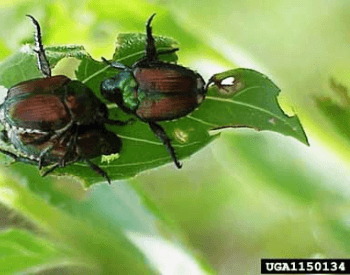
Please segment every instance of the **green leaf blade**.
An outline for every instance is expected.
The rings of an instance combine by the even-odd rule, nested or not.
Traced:
[[[141,58],[145,56],[146,35],[142,33],[123,33],[118,35],[116,49],[112,59],[115,61],[120,62],[128,66],[130,66]],[[157,51],[169,50],[177,47],[177,43],[174,39],[161,36],[154,36],[155,43]],[[159,57],[161,60],[169,62],[177,62],[177,56],[174,52],[173,54],[161,55]]]
[[[245,69],[237,69],[214,75],[212,79],[214,85],[210,86],[206,100],[190,115],[174,121],[160,123],[172,141],[177,157],[181,160],[190,156],[205,146],[219,135],[209,135],[210,130],[234,127],[248,127],[260,130],[270,130],[294,137],[307,144],[307,140],[297,117],[288,117],[278,105],[277,96],[280,91],[267,77],[256,71]],[[120,155],[114,156],[102,156],[91,160],[106,171],[112,181],[132,177],[143,171],[173,162],[164,145],[158,139],[149,128],[147,124],[137,121],[131,125],[123,126],[105,126],[111,131],[119,135],[123,143]],[[74,57],[81,60],[76,72],[76,78],[92,89],[95,94],[108,105],[110,119],[128,120],[132,117],[119,109],[115,103],[107,102],[100,94],[100,85],[107,78],[113,77],[121,71],[114,69],[104,63],[95,60],[79,45],[70,46],[48,47],[47,51],[50,62],[54,67],[63,58]],[[144,55],[145,34],[119,34],[116,50],[113,59],[126,65],[130,65]],[[99,182],[104,181],[103,177],[92,171],[87,163],[78,162],[56,170],[55,174],[69,174],[77,176],[85,181],[86,186]],[[176,43],[172,38],[156,37],[157,50],[175,48]],[[27,54],[31,59],[25,65],[32,68],[37,74],[35,55],[27,50]],[[161,55],[165,60],[176,61],[178,56],[174,53],[169,55]],[[235,81],[229,85],[220,83],[231,76]],[[6,77],[6,73],[0,77]],[[12,85],[19,81],[13,81]]]
[[[308,144],[307,138],[297,117],[295,116],[290,117],[286,115],[280,107],[277,101],[277,96],[280,90],[274,83],[261,73],[248,69],[235,69],[218,74],[213,76],[214,85],[209,88],[208,95],[203,103],[198,110],[190,116],[201,121],[208,124],[208,131],[211,125],[217,125],[213,128],[244,127],[253,128],[257,130],[267,130],[276,132],[293,137],[306,144]],[[228,78],[233,78],[233,83],[229,84],[222,84],[222,81]]]

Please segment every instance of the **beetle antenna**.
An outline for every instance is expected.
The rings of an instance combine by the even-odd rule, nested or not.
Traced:
[[[30,15],[25,15],[31,19],[34,26],[36,30],[35,35],[35,46],[34,51],[37,55],[39,68],[46,78],[47,77],[51,77],[51,70],[50,65],[46,56],[44,48],[42,43],[42,39],[40,26],[38,22],[34,17]]]
[[[151,23],[156,13],[155,13],[151,15],[151,16],[148,20],[146,26],[147,40],[146,49],[146,59],[151,60],[157,60],[157,55],[154,38],[152,34],[152,30]]]
[[[128,68],[128,67],[121,63],[117,62],[111,62],[106,59],[103,57],[101,57],[102,61],[113,68],[118,69],[124,70]]]

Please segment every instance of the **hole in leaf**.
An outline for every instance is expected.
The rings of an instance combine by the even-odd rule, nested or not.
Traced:
[[[221,82],[221,85],[233,85],[234,81],[235,81],[234,77],[229,77],[225,79],[224,78]]]

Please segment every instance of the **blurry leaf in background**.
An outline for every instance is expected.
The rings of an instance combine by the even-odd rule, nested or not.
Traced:
[[[180,239],[176,229],[161,213],[154,204],[139,195],[126,184],[121,182],[113,186],[103,185],[97,186],[86,200],[79,202],[75,200],[68,201],[61,207],[64,211],[52,206],[16,182],[6,177],[0,181],[2,193],[0,200],[2,204],[15,209],[26,218],[37,225],[39,229],[36,233],[43,237],[36,236],[24,231],[15,230],[4,232],[0,239],[0,249],[3,263],[0,267],[9,274],[19,271],[47,269],[62,266],[75,266],[90,270],[89,274],[112,274],[117,272],[121,274],[165,274],[169,268],[169,257],[162,257],[163,254],[171,255],[171,269],[179,269],[184,270],[184,274],[210,274],[210,270],[195,259],[192,252]],[[11,190],[6,187],[9,180],[12,185]],[[158,242],[158,250],[152,247]]]
[[[331,87],[334,92],[334,96],[331,98],[323,97],[319,97],[315,99],[320,110],[329,121],[331,123],[332,127],[336,131],[350,142],[350,98],[347,87],[335,82],[332,78],[330,82]]]
[[[0,249],[1,253],[0,260],[0,270],[1,274],[7,274],[9,275],[26,270],[30,272],[49,268],[67,261],[67,257],[56,249],[55,246],[46,240],[34,235],[27,231],[16,229],[10,229],[8,230],[3,230],[0,235]]]
[[[315,96],[327,97],[332,96],[328,87],[329,78],[334,77],[345,86],[350,86],[348,67],[350,60],[348,33],[349,18],[347,14],[350,9],[349,1],[344,0],[324,3],[318,0],[312,0],[305,3],[295,2],[288,0],[263,2],[255,0],[229,2],[225,0],[216,1],[214,6],[208,1],[190,1],[176,0],[166,2],[167,6],[177,18],[179,22],[188,27],[190,33],[196,33],[197,37],[222,53],[227,59],[241,67],[248,67],[262,72],[271,78],[283,92],[279,98],[283,108],[297,113],[304,126],[309,129],[308,136],[317,139],[325,146],[337,152],[342,158],[350,163],[350,147],[343,135],[339,135],[338,131],[332,128],[324,131],[325,125],[329,125],[313,99]]]

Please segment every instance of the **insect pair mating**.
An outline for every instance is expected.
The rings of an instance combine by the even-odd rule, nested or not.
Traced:
[[[5,129],[2,133],[2,140],[13,145],[21,154],[17,154],[1,149],[0,151],[18,161],[38,164],[39,168],[48,165],[53,165],[44,175],[48,174],[57,168],[78,161],[85,161],[91,168],[110,182],[107,173],[94,163],[89,160],[102,155],[108,155],[120,152],[122,145],[117,135],[107,130],[104,125],[108,124],[122,126],[130,123],[133,119],[126,121],[115,120],[109,119],[108,109],[84,83],[61,75],[51,76],[51,68],[42,45],[40,25],[32,16],[28,15],[31,19],[36,29],[35,40],[35,51],[37,55],[39,68],[45,77],[22,82],[12,87],[8,90],[6,99],[0,107],[0,120]],[[129,67],[117,62],[110,62],[103,58],[104,62],[116,69],[121,71],[114,77],[104,80],[101,84],[101,94],[109,101],[115,103],[125,112],[134,115],[142,121],[148,124],[150,128],[166,147],[177,168],[182,166],[178,160],[170,140],[165,131],[157,122],[176,119],[185,116],[193,111],[204,100],[207,88],[203,79],[198,73],[179,65],[163,62],[159,60],[158,56],[175,52],[177,48],[157,52],[151,28],[152,14],[146,25],[147,38],[146,42],[145,56]]]

